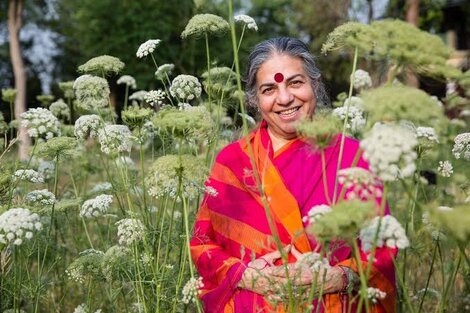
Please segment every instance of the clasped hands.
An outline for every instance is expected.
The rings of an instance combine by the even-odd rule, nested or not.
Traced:
[[[320,265],[313,270],[307,262],[303,262],[304,255],[300,252],[292,245],[288,245],[283,250],[284,253],[291,253],[298,261],[284,265],[275,266],[275,262],[281,258],[281,251],[275,251],[261,256],[249,263],[238,285],[240,287],[265,296],[276,296],[280,289],[280,286],[287,286],[289,280],[293,286],[309,288],[316,284],[318,290],[323,286],[322,293],[331,293],[340,291],[343,287],[343,272],[340,268]]]

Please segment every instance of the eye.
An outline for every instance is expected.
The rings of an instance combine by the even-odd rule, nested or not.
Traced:
[[[303,84],[304,82],[301,80],[294,80],[290,82],[289,85],[293,86],[296,87],[294,86],[299,86]]]
[[[274,88],[272,87],[266,87],[268,88],[264,88],[261,92],[263,94],[271,94],[274,90]]]

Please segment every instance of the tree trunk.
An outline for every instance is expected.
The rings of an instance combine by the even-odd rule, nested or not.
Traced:
[[[417,27],[418,27],[419,11],[420,0],[406,0],[406,21],[411,24]],[[406,75],[407,84],[414,87],[419,87],[419,81],[417,75],[409,71],[405,71]]]
[[[9,0],[8,17],[9,46],[10,56],[14,74],[15,86],[14,86],[17,91],[14,113],[17,121],[21,120],[20,114],[26,111],[26,75],[22,58],[19,37],[19,32],[22,26],[22,15],[24,4],[24,0]],[[18,153],[21,160],[27,159],[28,155],[28,148],[30,145],[30,139],[25,128],[19,125],[18,132],[19,144]]]

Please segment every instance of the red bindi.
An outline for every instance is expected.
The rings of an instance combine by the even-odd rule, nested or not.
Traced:
[[[282,73],[276,73],[274,76],[274,80],[278,83],[282,82],[284,79],[284,77]]]

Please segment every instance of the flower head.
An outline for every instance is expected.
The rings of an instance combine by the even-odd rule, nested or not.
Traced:
[[[129,96],[129,100],[131,100],[134,105],[138,105],[136,104],[143,102],[145,99],[146,94],[147,96],[147,91],[143,90],[138,90],[140,91],[136,91]]]
[[[140,45],[136,53],[136,55],[138,58],[142,58],[148,55],[153,53],[156,47],[160,44],[161,40],[159,39],[150,39]]]
[[[441,176],[446,177],[450,177],[453,173],[453,167],[449,160],[445,160],[447,161],[439,161],[438,171]]]
[[[358,167],[352,167],[348,168],[342,169],[338,172],[338,179],[339,183],[343,185],[347,190],[345,194],[346,199],[360,199],[364,200],[375,199],[381,197],[382,193],[381,184],[377,177],[376,177],[369,171],[365,169]]]
[[[33,238],[33,233],[42,229],[42,224],[39,215],[35,213],[31,213],[28,209],[20,208],[12,208],[0,215],[0,243],[5,244],[21,245],[25,239],[29,240]]]
[[[460,159],[463,155],[463,159],[470,160],[470,132],[466,132],[468,133],[462,133],[456,136],[454,140],[454,145],[452,151],[456,159]]]
[[[248,29],[252,29],[256,31],[258,31],[258,27],[254,19],[251,17],[247,15],[241,14],[242,15],[238,15],[234,16],[234,21],[237,22],[244,23]]]
[[[63,93],[65,99],[72,99],[76,96],[74,94],[73,87],[74,81],[68,81],[64,82],[59,82],[59,87]]]
[[[308,253],[304,253],[298,258],[296,264],[295,262],[295,267],[300,269],[305,266],[306,266],[313,272],[319,272],[322,270],[330,269],[331,267],[327,258],[324,258],[321,254],[313,252],[306,252]],[[320,273],[321,275],[324,273]]]
[[[322,149],[329,145],[334,136],[341,132],[342,125],[338,117],[326,111],[319,111],[313,116],[311,120],[306,119],[297,124],[297,131],[302,135],[306,137],[311,138],[316,146]]]
[[[194,37],[199,38],[205,34],[210,35],[218,35],[223,33],[229,30],[229,26],[228,22],[221,17],[216,15],[210,14],[197,14],[192,17],[189,21],[181,35],[182,38],[185,39],[189,37]]]
[[[103,123],[102,119],[97,115],[94,114],[90,115],[85,115],[81,116],[75,121],[74,132],[75,136],[79,139],[85,139],[89,136],[93,138],[97,138],[99,129],[102,127]]]
[[[9,103],[13,103],[15,100],[17,94],[17,90],[13,88],[4,88],[6,89],[2,89],[2,100]]]
[[[46,142],[41,143],[38,145],[37,152],[38,156],[45,157],[53,159],[59,156],[62,157],[69,157],[73,156],[78,143],[76,139],[72,137],[66,137],[57,137],[53,138]]]
[[[141,239],[142,240],[145,233],[145,227],[143,223],[137,219],[127,218],[119,221],[115,224],[118,226],[118,241],[120,245],[130,246],[134,243],[138,243]]]
[[[399,178],[405,178],[411,176],[415,171],[416,167],[414,162],[417,156],[414,148],[418,143],[415,134],[409,128],[394,124],[376,124],[373,128],[365,137],[359,145],[364,151],[364,158],[369,161],[371,170],[380,178],[385,181],[393,181]]]
[[[183,197],[193,199],[204,192],[205,189],[204,184],[208,171],[202,160],[190,155],[166,155],[155,160],[147,177],[149,188],[149,194],[157,198],[167,195],[174,198],[178,195],[177,193],[179,189]]]
[[[323,204],[319,204],[321,205],[316,205],[311,208],[308,212],[307,215],[302,218],[302,222],[310,224],[315,223],[315,221],[322,217],[323,215],[328,213],[331,212],[331,207],[327,205]]]
[[[30,192],[25,196],[25,200],[27,204],[34,207],[38,207],[51,206],[56,202],[56,198],[54,194],[46,189],[41,189],[43,190],[35,190]]]
[[[421,127],[416,127],[416,135],[420,146],[424,148],[429,148],[433,146],[438,143],[439,143],[439,140],[435,130],[433,127],[423,127],[419,126]]]
[[[136,89],[136,87],[137,87],[135,78],[129,75],[123,75],[117,80],[117,84],[123,84],[127,86],[132,89]]]
[[[36,171],[32,169],[19,169],[21,170],[16,170],[12,177],[13,181],[24,180],[33,183],[42,183],[44,182],[44,178],[41,174]]]
[[[104,257],[104,253],[102,251],[91,249],[87,249],[89,250],[82,251],[77,259],[76,259],[70,264],[66,270],[66,273],[69,278],[79,283],[83,284],[89,280],[99,280],[104,279],[104,277],[101,270]]]
[[[385,299],[386,295],[386,292],[384,292],[377,288],[369,287],[367,289],[367,295],[371,302],[375,304],[376,302],[377,304],[378,300],[382,300]]]
[[[153,107],[159,107],[163,105],[165,103],[163,102],[166,97],[166,96],[165,92],[159,89],[157,90],[152,90],[148,92],[145,96],[145,101]]]
[[[163,64],[159,66],[154,74],[157,79],[163,80],[167,77],[169,77],[174,69],[174,64]]]
[[[102,194],[92,199],[86,200],[83,204],[80,211],[80,216],[86,218],[98,217],[101,216],[107,212],[113,200],[113,195]]]
[[[409,247],[409,241],[406,235],[405,231],[401,225],[393,216],[388,215],[381,217],[376,216],[360,230],[359,237],[361,241],[362,250],[366,252],[370,251],[374,245],[374,242],[376,238],[376,247],[383,247],[384,245],[390,248],[394,248],[403,249]]]
[[[201,96],[202,89],[200,83],[196,77],[190,75],[186,75],[182,74],[174,78],[170,87],[169,91],[172,96],[177,98],[182,101],[188,101],[192,100]]]
[[[124,125],[115,124],[111,125],[107,125],[103,128],[99,129],[98,134],[98,140],[101,146],[101,151],[107,154],[119,152],[130,152],[132,146],[131,139],[132,134],[128,127]]]
[[[57,118],[62,118],[65,120],[70,120],[70,109],[68,105],[62,100],[64,99],[60,99],[50,104],[49,109],[53,115],[54,114]]]
[[[191,302],[195,302],[198,296],[201,292],[201,290],[200,289],[204,287],[204,285],[202,281],[202,277],[198,277],[198,278],[191,277],[190,279],[185,285],[182,290],[183,297],[182,300],[183,303],[188,304]]]
[[[33,108],[21,114],[22,122],[21,121],[22,126],[27,128],[28,133],[30,137],[43,139],[48,140],[55,136],[60,135],[60,123],[58,119],[52,114],[52,112],[44,108]]]
[[[361,69],[357,69],[353,75],[353,85],[355,89],[360,91],[366,89],[368,89],[372,87],[372,81],[370,76],[368,72]]]
[[[106,55],[95,57],[88,61],[84,64],[79,66],[78,69],[79,72],[84,73],[98,75],[105,75],[107,76],[113,74],[118,74],[124,68],[125,64],[118,58],[112,56]]]
[[[366,123],[366,119],[365,119],[363,110],[362,110],[357,107],[353,106],[348,107],[342,106],[344,107],[338,107],[333,110],[333,114],[339,117],[344,122],[347,113],[348,117],[348,122],[345,127],[353,133],[357,133],[365,127]]]
[[[108,105],[109,97],[110,92],[108,82],[103,78],[86,74],[81,76],[76,79],[73,86],[77,99],[77,106],[85,110],[90,111],[95,110],[106,107]]]
[[[55,98],[53,95],[43,94],[35,96],[37,97],[35,98],[40,102],[41,106],[47,108]]]
[[[129,269],[131,269],[133,265],[132,251],[128,247],[120,245],[114,245],[105,252],[102,264],[102,272],[105,277],[107,281],[122,281],[127,279]]]
[[[151,109],[147,108],[141,108],[137,106],[132,106],[127,109],[121,112],[121,116],[124,123],[130,127],[132,128],[137,127],[143,127],[144,124],[149,121],[154,113],[155,112]]]

